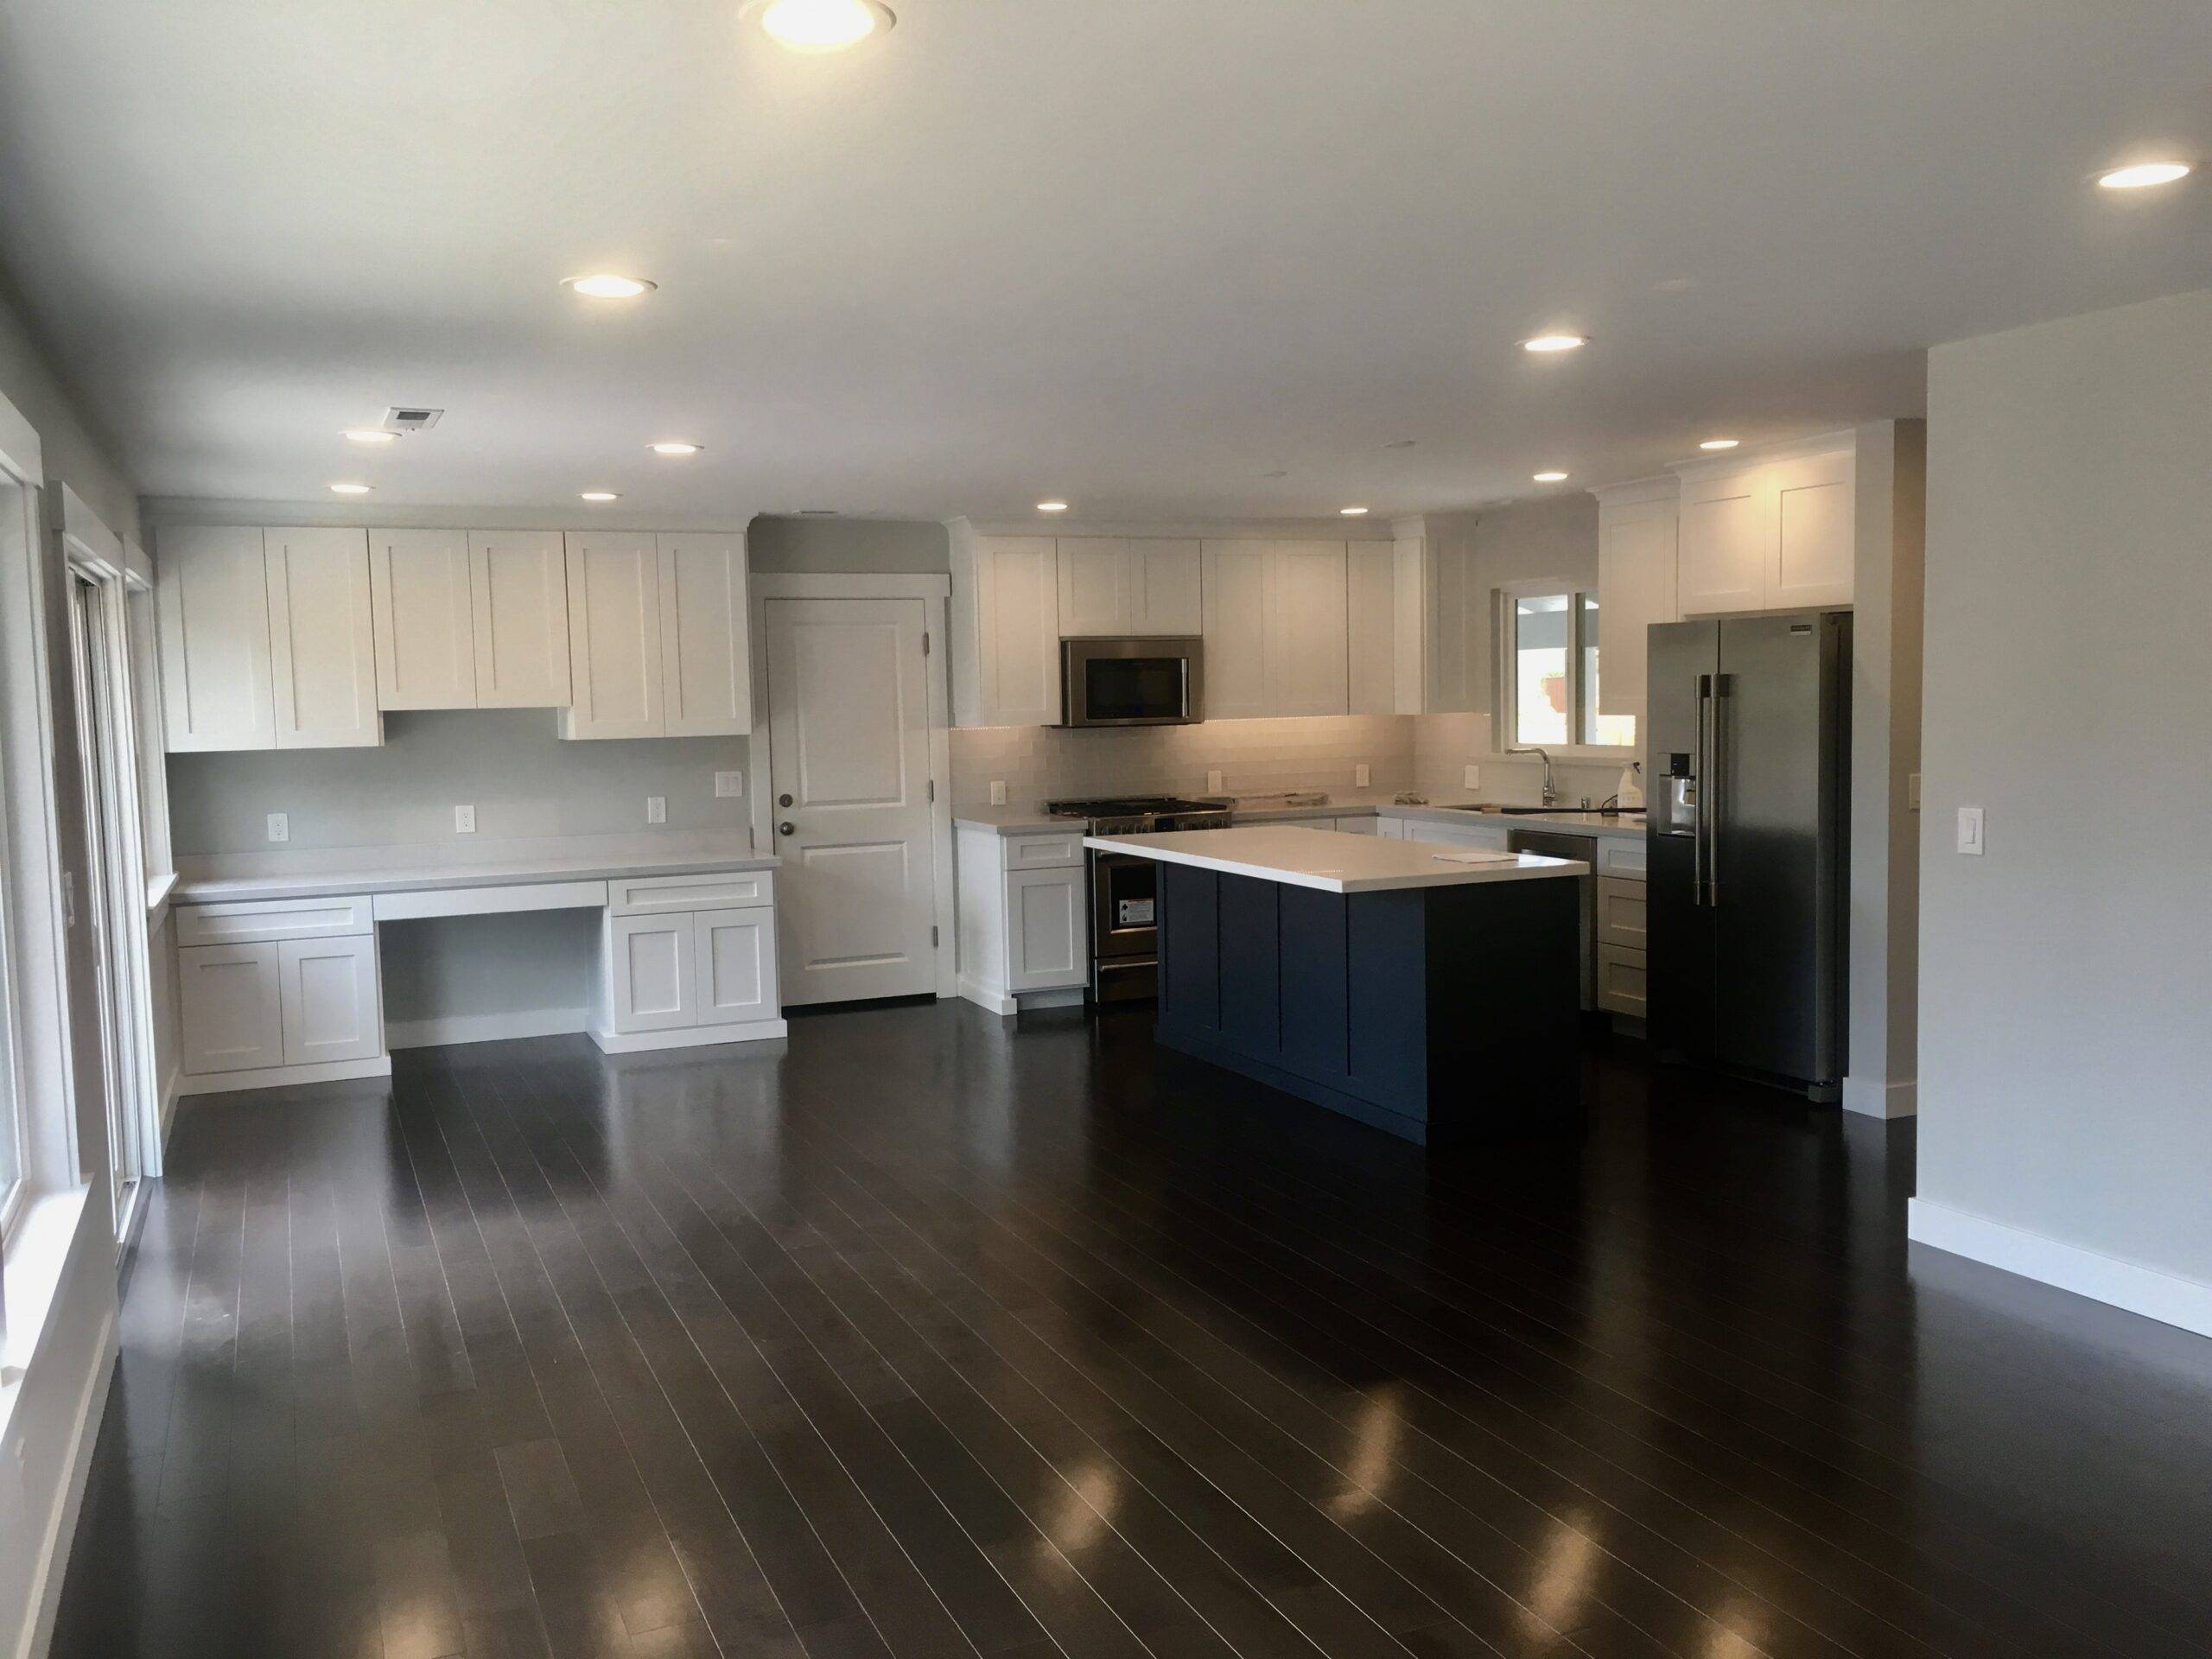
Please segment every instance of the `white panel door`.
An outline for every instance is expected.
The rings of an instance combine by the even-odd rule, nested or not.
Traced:
[[[276,741],[264,535],[258,527],[181,527],[162,530],[158,541],[157,599],[162,688],[168,750],[174,753],[273,748]]]
[[[982,725],[1048,725],[1061,720],[1058,582],[1055,542],[1050,537],[981,537],[976,548],[980,646],[978,664]]]
[[[662,534],[658,537],[664,683],[664,728],[668,736],[746,735],[752,729],[751,677],[746,588],[746,550],[742,534],[716,533]]]
[[[1209,719],[1256,717],[1274,712],[1268,706],[1268,670],[1269,622],[1269,552],[1265,543],[1224,540],[1205,543],[1203,558],[1204,715]]]
[[[764,604],[770,747],[768,773],[776,850],[785,861],[776,877],[782,997],[786,1005],[927,993],[936,989],[935,908],[924,601],[918,599],[772,599]]]
[[[372,530],[368,539],[378,708],[386,710],[468,709],[478,705],[468,537],[461,531]]]
[[[276,1066],[283,1062],[278,944],[263,943],[179,948],[176,954],[182,1070],[194,1075]]]
[[[1087,867],[1080,866],[1007,871],[1005,879],[1008,955],[1007,989],[1017,992],[1080,986],[1088,977],[1087,918],[1090,890]]]
[[[1126,557],[1128,543],[1115,537],[1060,538],[1057,543],[1058,631],[1062,637],[1124,635],[1137,631],[1132,625]]]
[[[569,739],[652,738],[664,734],[664,693],[659,554],[654,536],[634,532],[574,532],[566,536],[571,697],[560,734]]]
[[[468,535],[477,705],[485,708],[565,708],[570,701],[569,637],[564,541],[560,531],[473,531]]]
[[[1756,469],[1684,479],[1680,513],[1677,591],[1681,613],[1689,616],[1764,608],[1773,555],[1774,516],[1771,494]]]
[[[1768,606],[1774,608],[1851,604],[1854,591],[1855,455],[1849,450],[1774,463],[1769,469],[1777,499],[1777,523]]]
[[[1283,543],[1273,544],[1270,561],[1266,665],[1268,713],[1284,715],[1341,715],[1350,710],[1345,543]]]
[[[1397,712],[1396,635],[1395,547],[1388,543],[1352,543],[1346,547],[1346,607],[1349,694],[1349,713],[1389,715]]]
[[[373,1058],[384,1052],[376,938],[372,933],[327,938],[287,940],[278,943],[283,1058],[290,1065]]]
[[[1647,712],[1648,629],[1650,625],[1680,620],[1675,604],[1677,499],[1657,499],[1601,505],[1599,517],[1600,664],[1599,701],[1600,713],[1645,718]]]
[[[1192,637],[1199,635],[1203,628],[1202,562],[1199,543],[1186,540],[1138,539],[1126,543],[1123,566],[1129,632],[1139,635]]]
[[[373,747],[382,742],[366,532],[352,529],[280,527],[264,531],[264,556],[276,747]]]
[[[701,912],[693,916],[698,1024],[704,1026],[742,1023],[776,1019],[780,1014],[773,910],[766,906]]]
[[[699,1023],[694,915],[687,913],[613,916],[607,922],[609,1013],[616,1033],[629,1033],[687,1027]]]

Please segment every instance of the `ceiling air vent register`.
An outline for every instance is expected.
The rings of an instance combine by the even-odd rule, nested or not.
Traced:
[[[388,409],[383,421],[384,429],[397,433],[408,433],[429,429],[437,424],[445,410],[416,405],[413,406],[395,406]]]

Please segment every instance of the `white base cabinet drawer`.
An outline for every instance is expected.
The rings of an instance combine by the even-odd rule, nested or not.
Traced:
[[[1084,832],[1073,832],[1004,837],[1003,856],[1007,869],[1033,869],[1082,865],[1084,861]]]
[[[770,906],[773,903],[772,873],[759,871],[616,880],[607,882],[607,903],[613,915],[689,912],[714,909]]]
[[[182,1070],[194,1075],[276,1067],[284,1062],[284,1051],[280,988],[279,945],[273,942],[181,947],[176,951]]]
[[[1332,826],[1338,832],[1376,836],[1381,835],[1380,820],[1371,816],[1340,817],[1332,821]]]
[[[1645,841],[1607,837],[1599,842],[1598,873],[1602,875],[1617,876],[1640,880],[1647,874],[1648,849]]]
[[[1647,1002],[1646,981],[1647,958],[1643,950],[1603,944],[1598,947],[1597,1005],[1600,1010],[1641,1019],[1646,1016]]]
[[[1405,822],[1407,840],[1503,851],[1507,850],[1509,830],[1503,825],[1442,823],[1424,820]]]
[[[277,944],[283,1064],[297,1065],[371,1058],[385,1051],[375,936],[365,934],[327,938],[284,940]]]
[[[347,896],[336,898],[228,902],[178,906],[175,909],[177,943],[184,947],[372,933],[373,923],[372,901],[366,897]]]
[[[1647,947],[1646,906],[1647,885],[1644,880],[1600,875],[1597,880],[1597,936],[1600,944],[1642,950]]]

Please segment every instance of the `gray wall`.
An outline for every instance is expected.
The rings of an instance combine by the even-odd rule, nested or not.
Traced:
[[[949,533],[939,522],[830,518],[763,516],[753,519],[747,531],[748,567],[754,571],[785,573],[947,574],[950,569]]]
[[[2212,945],[2212,292],[2203,292],[1947,346],[1930,353],[1922,917],[1920,1198],[2044,1237],[2212,1286],[2212,1020],[2207,1017]],[[1954,851],[1956,808],[1986,808],[1986,855]]]
[[[270,850],[264,820],[273,811],[289,815],[289,849],[456,842],[452,809],[461,803],[476,806],[476,842],[578,835],[646,834],[645,797],[665,797],[669,832],[746,829],[747,801],[713,797],[715,771],[748,768],[748,741],[742,738],[563,741],[551,710],[474,710],[387,715],[384,747],[172,755],[168,762],[173,834],[179,855]]]

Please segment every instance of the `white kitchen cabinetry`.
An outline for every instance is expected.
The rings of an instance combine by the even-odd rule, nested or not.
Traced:
[[[1211,718],[1345,714],[1350,709],[1344,543],[1224,541],[1204,543],[1203,598],[1206,716]]]
[[[601,1050],[619,1052],[688,1045],[746,1041],[785,1035],[778,977],[772,876],[757,874],[657,878],[611,884],[592,1035]]]
[[[289,939],[277,943],[283,1063],[289,1066],[369,1059],[385,1052],[376,939],[372,932],[329,938]]]
[[[1266,543],[1226,541],[1205,543],[1203,558],[1204,713],[1209,720],[1255,717],[1270,714],[1267,674],[1271,553]]]
[[[1677,584],[1680,614],[1688,616],[1851,604],[1853,588],[1855,451],[1848,435],[1799,445],[1783,452],[1682,468]]]
[[[564,540],[560,531],[486,531],[468,533],[476,706],[489,708],[565,708],[570,701],[569,625]]]
[[[1642,1020],[1647,1014],[1646,847],[1643,842],[1607,837],[1599,842],[1596,878],[1596,1006],[1601,1010],[1629,1019]]]
[[[1050,537],[980,536],[959,521],[952,535],[952,583],[956,722],[963,726],[1050,725],[1061,720],[1058,560],[1055,541]]]
[[[1472,822],[1465,824],[1420,819],[1404,821],[1404,838],[1408,840],[1502,851],[1508,849],[1508,830],[1504,824]]]
[[[742,537],[719,533],[684,533],[658,536],[665,734],[671,737],[747,735],[752,725],[749,639],[746,592],[746,552]]]
[[[279,946],[274,942],[180,948],[177,951],[181,1065],[184,1073],[198,1075],[280,1066],[284,1057],[280,995]]]
[[[960,988],[962,995],[1003,1015],[1025,1006],[1052,1006],[1082,1001],[1090,965],[1089,869],[1080,833],[1052,831],[1025,836],[1000,836],[995,830],[962,827],[957,836]]]
[[[468,537],[462,531],[431,530],[372,530],[367,533],[378,707],[386,711],[474,708],[478,702]]]
[[[242,901],[176,907],[175,917],[181,1062],[187,1094],[379,1073],[389,1069],[382,1019],[379,973],[370,900],[359,897],[308,900]]]
[[[561,736],[567,739],[641,738],[664,735],[663,630],[658,550],[653,535],[632,532],[584,532],[567,535],[566,546],[571,693],[569,706],[562,717]]]
[[[191,526],[164,529],[159,535],[156,588],[162,683],[167,748],[171,753],[274,748],[276,734],[263,531],[257,528]]]
[[[607,928],[608,1003],[614,1033],[627,1034],[693,1027],[698,1023],[697,960],[691,913],[609,916]]]
[[[700,1026],[715,1027],[779,1020],[780,1009],[772,911],[764,906],[699,912],[692,916]]]
[[[1332,822],[1334,830],[1344,833],[1378,836],[1382,833],[1379,818],[1370,816],[1338,817]]]
[[[1351,543],[1346,545],[1346,613],[1348,641],[1349,713],[1389,715],[1398,712],[1395,574],[1396,552],[1393,543]]]
[[[366,533],[359,529],[270,528],[264,533],[276,740],[278,748],[377,746],[384,741],[378,695]]]
[[[1643,480],[1595,492],[1599,503],[1599,569],[1600,645],[1599,709],[1602,714],[1630,715],[1637,720],[1639,736],[1648,715],[1648,627],[1681,619],[1676,601],[1678,515],[1681,496],[1681,482],[1672,477]]]
[[[1152,538],[1065,537],[1057,540],[1058,626],[1060,636],[1190,636],[1198,634],[1202,624],[1200,553],[1197,542]]]

